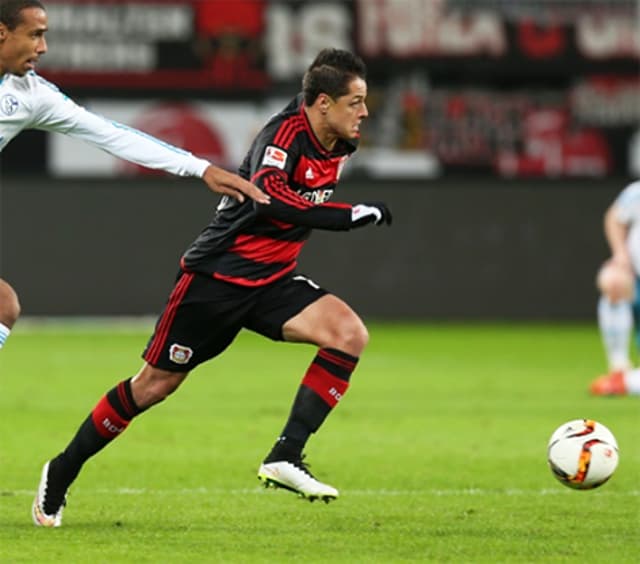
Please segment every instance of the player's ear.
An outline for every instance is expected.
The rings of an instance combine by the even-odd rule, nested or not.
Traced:
[[[10,33],[10,29],[9,28],[5,23],[1,22],[0,23],[0,41],[4,41],[5,40],[9,37]]]
[[[317,99],[319,109],[322,114],[325,115],[329,109],[331,102],[331,97],[324,93],[320,93]]]

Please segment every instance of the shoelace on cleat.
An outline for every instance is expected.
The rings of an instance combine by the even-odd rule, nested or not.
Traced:
[[[310,464],[304,461],[307,455],[303,454],[297,459],[293,461],[292,460],[292,464],[304,472],[309,476],[315,480],[315,477],[310,470]]]

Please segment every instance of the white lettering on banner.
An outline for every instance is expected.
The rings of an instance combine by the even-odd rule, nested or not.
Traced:
[[[475,55],[479,53],[495,56],[503,56],[507,50],[507,41],[502,22],[495,15],[487,13],[481,13],[468,17],[460,13],[455,13],[444,19],[437,35],[439,41],[438,50],[444,54],[463,55]]]
[[[56,46],[43,60],[42,68],[53,70],[61,69],[71,71],[106,71],[129,70],[142,71],[155,69],[157,62],[157,53],[152,45],[120,41],[116,43],[106,42],[78,41],[60,42],[56,41]]]
[[[276,80],[284,80],[297,76],[306,69],[321,48],[332,47],[351,50],[351,18],[345,6],[337,4],[322,3],[297,6],[283,3],[268,5],[266,14],[267,28],[265,39],[265,48],[267,53],[268,71]]]
[[[618,57],[640,57],[640,26],[637,18],[608,17],[589,15],[585,15],[577,19],[576,26],[576,40],[579,51],[586,57],[597,59],[602,59]]]
[[[640,79],[620,80],[601,80],[593,79],[577,83],[571,90],[571,111],[580,122],[587,124],[608,127],[636,127],[640,120]]]
[[[50,29],[49,36],[59,36],[64,37],[69,35],[90,37],[97,39],[104,37],[120,38],[128,36],[140,39],[185,40],[192,36],[193,24],[193,12],[191,6],[187,4],[153,4],[145,2],[129,2],[121,4],[101,4],[96,3],[84,5],[75,3],[51,3],[47,5],[47,11]]]
[[[463,13],[459,11],[447,11],[443,0],[428,2],[421,0],[379,0],[375,3],[368,0],[358,0],[359,8],[358,33],[360,40],[359,50],[367,56],[385,55],[403,57],[434,55],[449,56],[472,55],[488,55],[497,57],[505,54],[507,49],[507,39],[504,23],[496,12],[480,11]]]
[[[86,71],[153,71],[158,63],[157,43],[161,41],[182,41],[191,39],[193,35],[193,10],[189,4],[152,4],[145,2],[131,2],[119,4],[82,4],[68,2],[46,4],[50,30],[48,34],[49,43],[56,45],[40,62],[40,67],[45,70]]]

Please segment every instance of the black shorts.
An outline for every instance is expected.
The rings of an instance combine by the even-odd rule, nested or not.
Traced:
[[[221,281],[208,276],[191,273],[181,273],[142,356],[152,366],[173,372],[185,372],[218,355],[230,345],[242,328],[248,329],[274,340],[283,340],[282,330],[283,324],[328,292],[304,276],[291,273],[273,283],[259,287],[245,287]]]

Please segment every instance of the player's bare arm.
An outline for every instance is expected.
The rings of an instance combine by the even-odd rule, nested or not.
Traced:
[[[615,203],[606,212],[604,220],[604,229],[606,238],[610,248],[612,257],[610,261],[618,263],[623,267],[631,269],[631,260],[629,254],[627,242],[628,230],[628,226],[618,219],[618,209]]]

